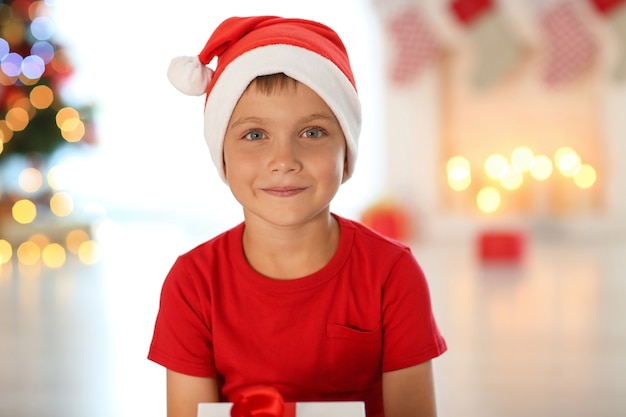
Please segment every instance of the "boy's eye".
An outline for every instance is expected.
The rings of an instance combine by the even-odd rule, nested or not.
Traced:
[[[244,138],[252,141],[259,140],[265,138],[264,132],[253,130],[245,134]]]
[[[323,136],[324,135],[324,131],[322,129],[318,128],[310,128],[312,129],[307,129],[303,134],[304,137],[309,138],[319,138]]]

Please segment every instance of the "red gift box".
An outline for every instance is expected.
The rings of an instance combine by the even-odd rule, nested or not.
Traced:
[[[522,259],[526,240],[523,232],[517,231],[487,231],[480,234],[478,240],[478,248],[481,261],[517,261]]]

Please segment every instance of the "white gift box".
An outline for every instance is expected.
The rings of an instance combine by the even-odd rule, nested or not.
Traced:
[[[295,413],[296,417],[365,417],[365,408],[363,402],[355,401],[344,401],[342,402],[297,402],[295,405]],[[225,402],[223,403],[200,403],[198,406],[198,412],[197,417],[230,417],[230,412],[233,404]]]

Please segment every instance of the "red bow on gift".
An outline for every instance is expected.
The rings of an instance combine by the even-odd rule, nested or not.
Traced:
[[[280,393],[274,388],[270,386],[251,386],[240,390],[235,393],[232,398],[233,405],[231,409],[231,417],[295,417],[295,403],[285,403]]]

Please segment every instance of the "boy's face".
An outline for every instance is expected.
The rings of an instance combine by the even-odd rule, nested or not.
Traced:
[[[241,97],[231,116],[224,140],[224,158],[226,178],[234,196],[243,205],[247,221],[252,216],[274,224],[283,225],[296,225],[328,213],[330,202],[341,184],[346,171],[346,146],[343,132],[331,109],[316,93],[303,84],[289,85],[274,89],[271,93],[258,92],[254,82]]]

